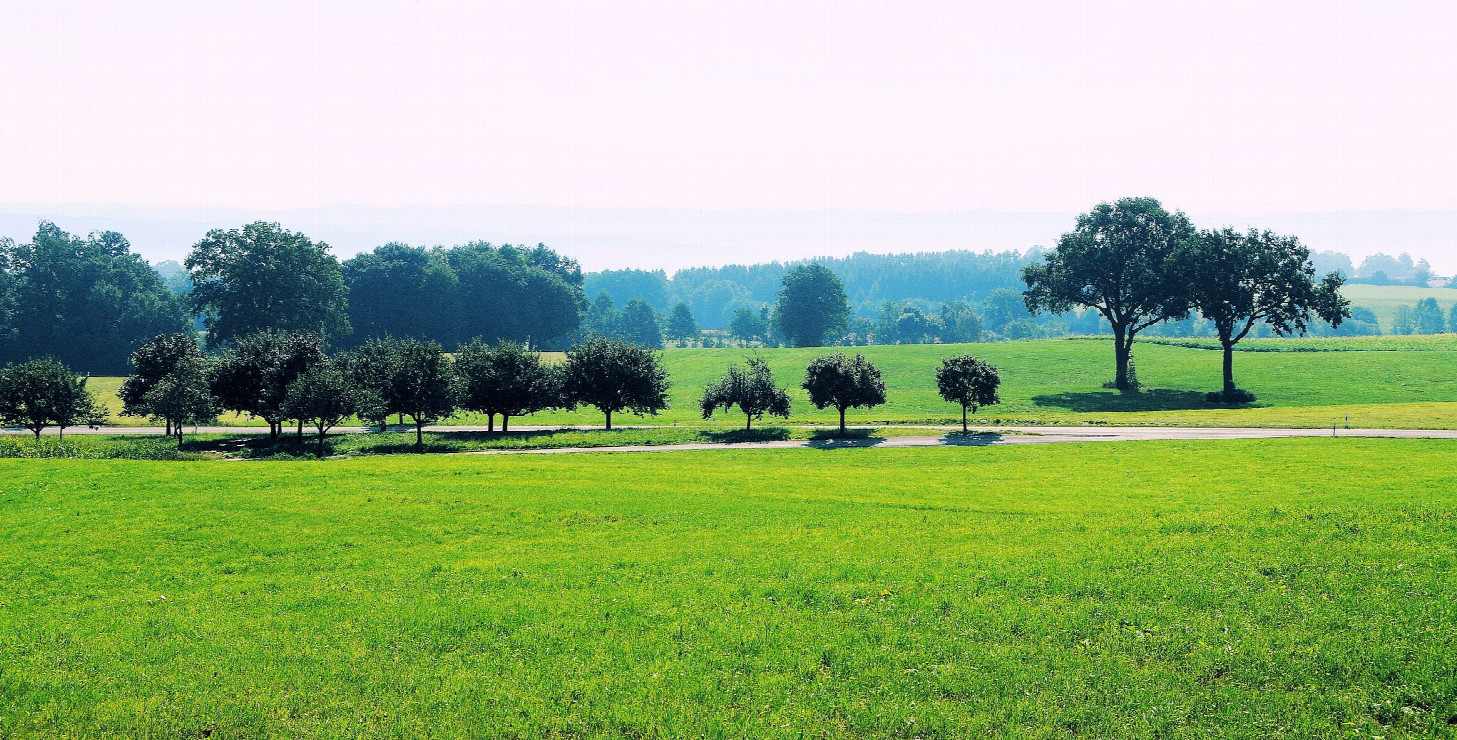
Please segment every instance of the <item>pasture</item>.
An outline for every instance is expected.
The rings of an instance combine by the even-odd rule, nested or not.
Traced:
[[[1369,308],[1375,313],[1383,330],[1389,331],[1399,307],[1404,306],[1411,308],[1420,300],[1430,297],[1435,298],[1442,309],[1445,317],[1457,301],[1457,289],[1407,286],[1384,286],[1353,284],[1346,284],[1341,289],[1341,294],[1354,305]]]
[[[911,345],[846,348],[848,352],[861,351],[882,369],[888,388],[886,406],[849,412],[850,423],[952,423],[959,420],[959,410],[938,397],[933,373],[941,358],[965,352],[977,355],[1001,368],[1003,403],[978,413],[983,423],[1136,424],[1327,427],[1334,424],[1370,427],[1457,428],[1457,334],[1432,337],[1246,340],[1250,350],[1236,354],[1236,376],[1242,386],[1260,397],[1254,408],[1223,408],[1206,404],[1203,394],[1220,386],[1220,354],[1213,350],[1143,341],[1135,346],[1136,370],[1145,390],[1132,395],[1102,388],[1113,372],[1110,339],[1068,339],[962,345]],[[697,405],[703,387],[734,361],[741,362],[756,353],[768,362],[795,400],[790,424],[827,424],[835,421],[835,412],[814,410],[798,387],[809,360],[834,348],[795,349],[668,349],[662,354],[672,382],[671,409],[655,418],[618,414],[619,424],[742,426],[742,417],[728,416],[709,423],[700,420]],[[512,422],[518,425],[598,425],[603,419],[593,408],[535,414]],[[464,413],[446,424],[484,424],[484,418]],[[115,378],[92,380],[98,390],[117,385]],[[237,417],[224,417],[225,423],[240,423]],[[1190,342],[1213,348],[1208,340]]]
[[[1017,448],[689,453],[546,458],[400,457],[302,463],[0,461],[0,737],[971,737],[1451,737],[1457,719],[1457,448],[1446,441],[1315,440],[1117,444]]]

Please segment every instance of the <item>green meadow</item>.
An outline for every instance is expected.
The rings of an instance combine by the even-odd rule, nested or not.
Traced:
[[[1404,286],[1384,286],[1353,284],[1348,284],[1341,287],[1341,294],[1355,305],[1371,309],[1376,315],[1382,328],[1389,331],[1399,307],[1404,306],[1411,308],[1420,300],[1431,297],[1436,299],[1443,311],[1445,317],[1457,300],[1457,289]]]
[[[888,388],[888,403],[880,408],[851,411],[850,423],[958,423],[960,410],[938,398],[933,371],[942,358],[963,352],[977,355],[1000,367],[1002,404],[978,412],[979,421],[995,425],[1020,423],[1326,427],[1349,422],[1352,427],[1457,428],[1457,334],[1428,337],[1247,340],[1248,350],[1236,354],[1236,376],[1241,386],[1259,396],[1252,408],[1219,407],[1205,403],[1204,394],[1220,387],[1220,355],[1208,340],[1148,340],[1135,345],[1136,369],[1144,390],[1124,395],[1102,387],[1112,376],[1112,344],[1106,339],[1067,339],[963,345],[911,345],[846,348],[864,353],[882,369]],[[668,349],[662,354],[672,381],[671,410],[654,417],[616,416],[619,424],[742,426],[741,417],[723,417],[705,424],[696,406],[704,386],[728,367],[755,354],[765,359],[795,398],[791,424],[827,424],[836,420],[833,410],[815,410],[798,387],[809,360],[833,348],[798,349]],[[539,414],[513,421],[519,425],[598,425],[603,420],[593,408]],[[110,389],[114,409],[120,410],[113,393],[119,379],[96,378],[91,381],[99,392]],[[480,416],[463,414],[446,423],[485,424]],[[226,423],[241,423],[237,417],[224,417]]]
[[[533,457],[410,456],[315,462],[0,461],[0,737],[262,738],[445,737],[501,738],[1452,737],[1457,719],[1457,447],[1452,442],[1315,439],[906,450],[812,450]]]

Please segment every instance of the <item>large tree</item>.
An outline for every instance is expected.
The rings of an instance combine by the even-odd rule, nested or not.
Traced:
[[[851,358],[837,351],[834,355],[818,357],[809,364],[802,387],[807,391],[811,402],[817,408],[835,407],[839,413],[839,429],[842,434],[846,431],[845,415],[848,408],[867,408],[884,404],[886,387],[879,370],[862,355],[858,354]]]
[[[12,362],[51,355],[70,367],[91,372],[124,374],[129,354],[156,334],[188,332],[192,322],[184,299],[167,288],[158,274],[131,250],[126,238],[114,232],[96,232],[83,239],[71,235],[49,222],[42,222],[31,242],[22,244],[0,239],[0,360]]]
[[[161,334],[148,341],[131,354],[133,373],[122,381],[118,394],[123,403],[122,414],[130,416],[155,416],[164,420],[167,424],[166,434],[172,434],[171,416],[157,413],[149,404],[147,395],[156,385],[175,371],[182,362],[195,359],[200,366],[203,356],[195,334],[189,333]]]
[[[96,426],[105,423],[107,411],[87,388],[87,378],[78,376],[55,358],[41,358],[7,366],[0,373],[0,419],[6,426],[21,426],[33,432],[38,440],[45,427],[58,426],[62,435],[67,427],[82,425]]]
[[[729,410],[736,406],[746,415],[746,430],[751,428],[752,421],[768,414],[788,419],[792,402],[786,390],[778,386],[768,364],[756,357],[749,360],[747,371],[731,364],[726,374],[706,387],[699,405],[703,418],[708,420],[717,409]]]
[[[1181,212],[1169,213],[1153,198],[1125,198],[1112,203],[1102,203],[1078,217],[1076,229],[1062,236],[1056,249],[1045,254],[1043,263],[1026,266],[1023,272],[1025,304],[1030,311],[1064,314],[1079,306],[1095,309],[1108,320],[1114,334],[1115,386],[1121,390],[1130,390],[1129,361],[1135,335],[1154,324],[1187,315],[1186,279],[1177,273],[1176,250],[1195,235],[1193,225]]]
[[[1222,392],[1211,394],[1211,400],[1246,403],[1254,398],[1236,387],[1233,370],[1234,346],[1262,322],[1279,335],[1303,334],[1316,318],[1338,327],[1350,314],[1349,303],[1338,292],[1345,279],[1338,271],[1318,279],[1307,248],[1294,237],[1253,230],[1246,234],[1228,228],[1202,232],[1180,247],[1177,272],[1186,279],[1189,303],[1214,325],[1224,352]]]
[[[668,408],[669,380],[658,353],[625,341],[600,337],[594,337],[567,350],[563,383],[563,402],[568,405],[590,405],[605,413],[605,429],[612,429],[612,414],[626,409],[637,414],[655,414]]]
[[[312,241],[303,234],[285,230],[277,224],[258,221],[238,229],[209,231],[194,247],[185,262],[194,283],[192,298],[195,308],[205,315],[209,346],[220,347],[259,330],[323,333],[324,338],[349,334],[350,328],[346,312],[347,292],[338,261],[330,254],[328,244]]]
[[[998,388],[1000,384],[999,372],[994,366],[971,355],[960,355],[943,360],[936,373],[938,391],[941,397],[948,402],[957,404],[961,407],[963,432],[968,431],[968,411],[973,412],[980,407],[999,403]]]
[[[342,263],[342,278],[348,290],[347,313],[353,332],[343,344],[356,347],[368,340],[391,336],[431,339],[447,344],[454,343],[461,310],[458,300],[459,280],[439,250],[432,251],[397,243],[389,243],[368,252],[358,254]]]
[[[822,346],[828,338],[844,330],[849,320],[849,306],[842,283],[827,267],[816,262],[799,265],[784,275],[773,315],[774,328],[792,345],[800,347]]]
[[[502,432],[508,431],[510,417],[533,413],[553,407],[559,402],[561,377],[555,368],[542,361],[541,355],[517,343],[504,341],[493,347],[477,340],[461,347],[455,356],[455,366],[464,383],[460,408],[488,415],[488,429],[494,430],[495,415],[502,415]]]

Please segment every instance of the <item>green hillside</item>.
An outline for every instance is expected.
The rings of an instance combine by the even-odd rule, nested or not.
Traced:
[[[1406,286],[1381,286],[1354,284],[1348,284],[1341,288],[1341,293],[1355,305],[1369,308],[1376,314],[1383,331],[1389,331],[1399,306],[1413,307],[1418,301],[1428,297],[1436,298],[1446,317],[1457,300],[1457,289],[1443,288],[1426,288]]]

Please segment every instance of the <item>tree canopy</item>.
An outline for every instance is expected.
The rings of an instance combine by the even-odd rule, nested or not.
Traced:
[[[961,407],[963,432],[968,431],[968,411],[973,412],[980,407],[999,403],[998,389],[1000,384],[1000,376],[998,370],[990,364],[971,355],[959,355],[943,360],[936,372],[936,379],[939,395],[948,402],[957,404]]]
[[[827,267],[818,263],[806,263],[791,269],[784,277],[772,318],[774,327],[793,347],[822,346],[828,338],[845,330],[849,317],[849,308],[842,282]]]
[[[283,420],[290,418],[283,409],[289,384],[309,369],[322,363],[326,359],[318,335],[264,330],[241,337],[219,357],[214,366],[212,382],[212,391],[221,408],[263,419],[270,424],[270,437],[277,438]]]
[[[567,350],[563,381],[564,403],[569,406],[582,405],[593,406],[605,414],[605,428],[611,429],[613,413],[624,410],[639,414],[655,414],[668,408],[669,380],[658,354],[648,349],[624,341],[602,337],[594,337]]]
[[[6,426],[21,426],[33,432],[37,439],[45,428],[56,425],[63,433],[66,428],[81,425],[98,425],[105,422],[107,413],[87,387],[87,378],[77,376],[61,362],[53,358],[42,358],[6,366],[0,373],[0,419]]]
[[[488,429],[494,429],[495,415],[502,415],[502,431],[508,431],[510,417],[534,413],[556,406],[559,402],[560,372],[543,362],[540,354],[514,342],[504,341],[493,347],[477,340],[462,346],[455,356],[455,366],[464,384],[460,408],[488,415]]]
[[[288,417],[303,420],[317,431],[316,456],[323,457],[325,437],[329,430],[358,411],[358,392],[341,368],[331,363],[326,363],[309,369],[289,384],[284,403],[284,409]]]
[[[1153,198],[1124,198],[1112,203],[1104,202],[1078,217],[1075,230],[1062,236],[1055,250],[1046,254],[1042,263],[1027,266],[1023,272],[1025,304],[1030,311],[1064,314],[1079,306],[1097,310],[1111,324],[1115,346],[1115,387],[1126,390],[1132,387],[1128,371],[1133,339],[1141,331],[1160,322],[1187,315],[1186,282],[1178,273],[1175,252],[1194,235],[1193,225],[1181,212],[1169,213]]]
[[[191,294],[194,308],[205,316],[209,346],[220,347],[257,331],[312,332],[327,337],[343,336],[351,332],[346,311],[347,293],[338,261],[330,254],[328,244],[313,242],[303,234],[285,230],[277,224],[258,221],[235,230],[213,229],[193,247],[184,264],[190,270],[194,286]]]

